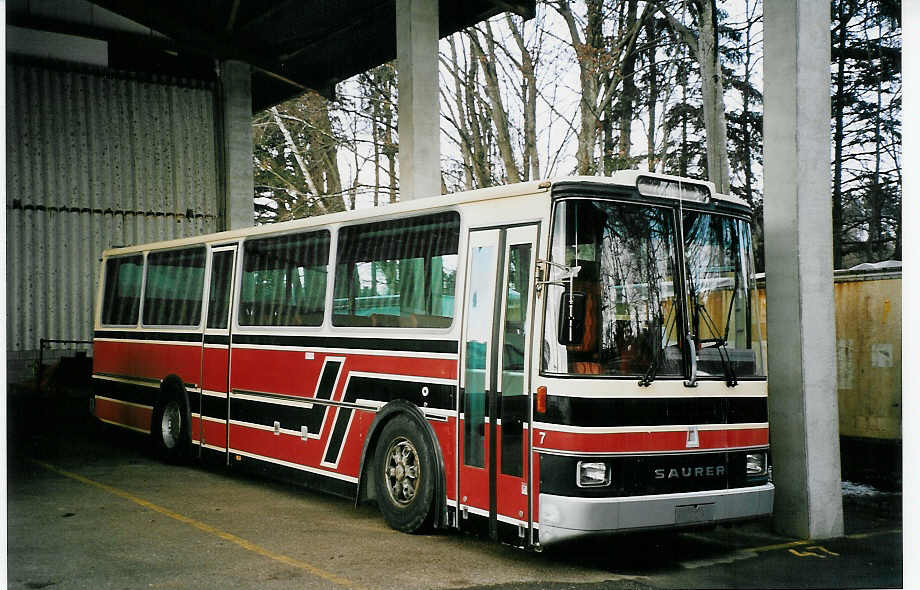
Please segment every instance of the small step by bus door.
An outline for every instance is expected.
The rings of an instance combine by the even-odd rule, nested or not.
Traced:
[[[464,307],[460,410],[463,422],[459,436],[459,519],[461,528],[486,532],[492,537],[513,543],[525,543],[530,537],[529,433],[531,340],[533,295],[533,281],[537,234],[537,225],[471,231],[469,236]]]
[[[197,409],[193,407],[193,440],[200,441],[199,449],[202,454],[223,454],[226,462],[229,370],[232,299],[237,246],[214,247],[211,251],[211,262],[206,314],[206,324],[203,342],[201,393]]]

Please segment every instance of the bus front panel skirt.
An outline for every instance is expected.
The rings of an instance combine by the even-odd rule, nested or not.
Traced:
[[[625,497],[590,498],[539,494],[539,543],[544,546],[581,537],[665,528],[674,528],[712,525],[729,521],[746,520],[769,516],[773,510],[774,484],[768,483],[760,486],[692,492]]]

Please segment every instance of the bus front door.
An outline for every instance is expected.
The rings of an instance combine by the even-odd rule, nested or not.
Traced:
[[[193,416],[192,439],[200,441],[199,448],[202,455],[218,453],[223,455],[223,460],[227,462],[227,427],[230,343],[230,316],[232,308],[232,290],[237,246],[214,247],[211,251],[211,264],[206,314],[207,320],[203,343],[202,372],[200,396],[198,406],[191,409]]]
[[[530,368],[534,269],[537,234],[537,225],[472,231],[469,235],[466,277],[461,379],[460,414],[458,500],[460,528],[488,533],[490,537],[516,544],[525,544],[530,537],[531,522],[529,472]]]

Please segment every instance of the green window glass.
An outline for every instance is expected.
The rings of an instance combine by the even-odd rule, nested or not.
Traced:
[[[108,259],[105,266],[104,289],[102,312],[102,323],[109,325],[137,325],[143,273],[143,257],[138,255]]]
[[[333,310],[333,326],[349,326],[424,328],[445,328],[450,326],[453,319],[460,220],[456,211],[432,215],[345,227],[339,231]]]
[[[324,312],[330,239],[329,231],[317,231],[250,240],[245,242],[242,283],[239,311],[239,324],[246,326],[318,326],[322,324]]]
[[[147,325],[161,325],[192,326],[199,325],[202,307],[205,260],[205,247],[149,253],[147,261],[147,273],[144,294],[143,323]]]

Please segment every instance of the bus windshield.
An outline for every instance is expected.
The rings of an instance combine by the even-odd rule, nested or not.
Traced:
[[[764,376],[759,315],[759,297],[757,296],[751,236],[748,223],[739,219],[704,212],[690,211],[683,214],[684,247],[687,271],[687,288],[690,329],[697,342],[699,375],[753,376]]]
[[[680,236],[676,230],[674,208],[641,203],[582,199],[571,199],[557,202],[551,247],[551,268],[546,300],[542,367],[546,373],[603,376],[682,377],[689,333],[697,352],[699,377],[715,376],[730,380],[763,375],[758,310],[749,224],[736,218],[694,211],[684,213]],[[678,246],[681,242],[687,272],[680,273]],[[570,280],[563,280],[567,267],[577,274]],[[686,292],[679,286],[686,283]]]

